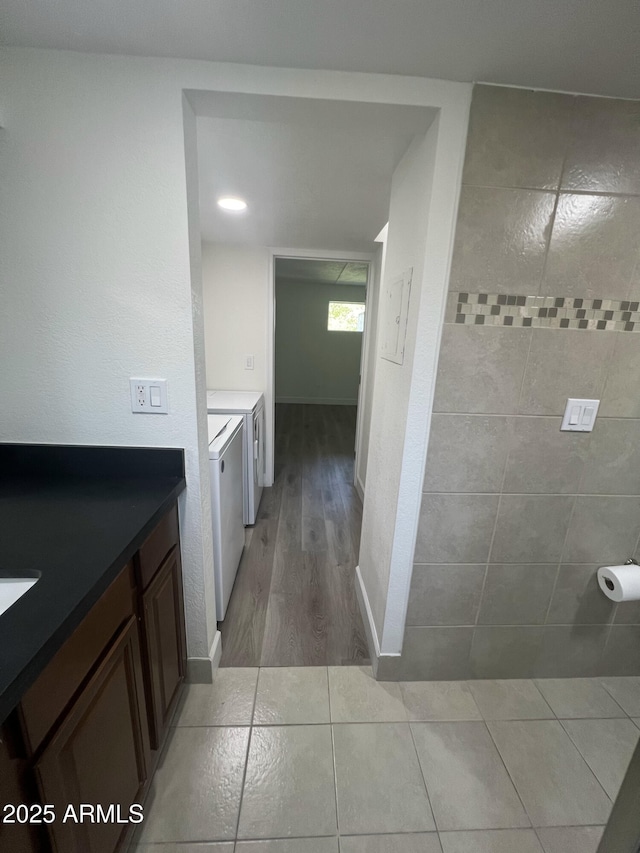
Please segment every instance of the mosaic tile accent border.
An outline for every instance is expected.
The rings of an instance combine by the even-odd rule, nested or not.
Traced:
[[[592,330],[640,332],[640,301],[619,301],[607,299],[588,299],[568,297],[511,295],[482,293],[450,292],[448,299],[445,322],[459,324]]]

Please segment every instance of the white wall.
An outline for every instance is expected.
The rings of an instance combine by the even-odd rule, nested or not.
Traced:
[[[276,278],[275,382],[277,402],[340,404],[357,405],[357,400],[362,342],[362,333],[333,331],[327,330],[329,301],[365,302],[364,286],[331,284]]]
[[[269,303],[271,291],[272,259],[270,250],[265,247],[234,245],[202,242],[202,273],[207,387],[231,390],[259,390],[265,393],[266,421],[266,484],[271,485],[271,472],[273,468],[273,396],[267,373],[267,365],[273,334],[269,321],[270,314]],[[249,354],[254,354],[254,370],[244,370],[245,358]]]
[[[423,139],[417,138],[397,168],[393,178],[388,233],[385,248],[384,276],[378,304],[384,292],[384,285],[412,266],[413,275],[404,360],[401,366],[378,357],[375,373],[359,567],[361,594],[368,609],[369,628],[375,652],[391,656],[401,652],[419,513],[421,485],[424,473],[437,361],[449,272],[470,99],[470,91],[457,109],[442,111]]]
[[[200,490],[193,319],[185,178],[185,147],[181,90],[177,82],[155,73],[151,62],[69,53],[5,50],[0,55],[4,125],[0,146],[0,277],[2,292],[0,347],[0,439],[4,441],[117,445],[176,446],[185,448],[188,490],[181,503],[189,657],[207,657],[215,637],[214,599],[208,490]],[[128,389],[130,375],[167,377],[170,413],[166,416],[132,415]]]
[[[375,376],[375,370],[377,359],[377,327],[380,284],[384,265],[384,243],[378,243],[372,260],[367,288],[367,310],[365,320],[365,335],[363,344],[360,393],[356,441],[356,486],[362,499],[366,485],[366,477]]]
[[[385,271],[379,298],[379,305],[387,282],[396,278],[408,269],[413,268],[404,358],[402,366],[381,358],[378,346],[372,407],[368,467],[368,487],[365,491],[361,547],[359,565],[367,590],[378,636],[383,632],[389,574],[394,543],[397,511],[404,450],[404,437],[409,401],[421,290],[423,260],[431,177],[433,169],[435,128],[424,137],[416,138],[394,172],[391,195],[388,233],[386,244]]]
[[[268,248],[217,244],[203,242],[202,247],[202,270],[207,387],[234,390],[265,390],[266,384],[268,289],[268,280],[270,273],[270,253]],[[245,357],[248,353],[254,355],[254,370],[245,370]]]
[[[189,242],[188,212],[194,224],[193,197],[188,199],[184,146],[195,147],[195,128],[183,125],[183,92],[211,90],[429,106],[441,109],[436,172],[440,174],[432,199],[440,207],[431,277],[436,287],[444,287],[452,234],[459,165],[464,144],[470,85],[398,76],[240,66],[231,64],[4,48],[0,50],[0,108],[6,129],[0,131],[0,363],[0,440],[12,441],[185,447],[188,489],[181,510],[189,656],[207,656],[215,637],[206,460],[206,419],[202,403],[203,375],[195,359],[201,358],[203,317],[197,282],[191,290],[191,271],[198,271],[197,247]],[[129,412],[128,377],[136,374],[164,376],[169,380],[170,415],[140,417]],[[414,454],[425,452],[421,436],[411,436]],[[195,164],[187,162],[190,187]],[[384,489],[384,477],[373,480]]]

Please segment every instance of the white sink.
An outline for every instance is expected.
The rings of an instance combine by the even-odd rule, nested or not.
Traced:
[[[7,610],[38,581],[38,577],[24,578],[0,577],[0,615]]]

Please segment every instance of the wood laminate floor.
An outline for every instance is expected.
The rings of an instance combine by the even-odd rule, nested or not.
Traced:
[[[297,666],[359,664],[369,661],[366,641],[355,592],[354,581],[359,548],[362,506],[353,484],[353,459],[356,407],[280,404],[276,405],[275,468],[274,486],[264,491],[256,524],[247,530],[247,541],[224,621],[218,625],[222,634],[222,666]]]

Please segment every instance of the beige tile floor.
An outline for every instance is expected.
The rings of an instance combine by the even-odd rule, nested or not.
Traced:
[[[137,853],[594,853],[632,752],[640,736],[640,678],[576,679],[571,680],[375,683],[367,667],[310,667],[219,669],[213,685],[189,685],[145,805],[145,820],[133,850]]]

